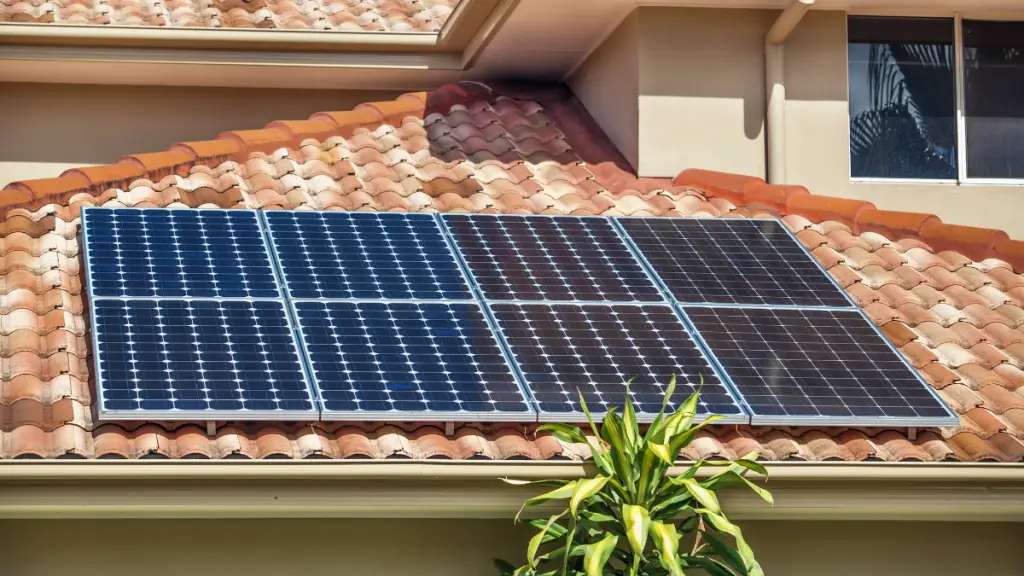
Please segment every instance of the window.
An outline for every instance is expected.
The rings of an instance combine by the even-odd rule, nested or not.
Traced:
[[[1007,179],[1024,179],[1024,22],[963,21],[964,106],[968,178]]]
[[[857,16],[848,19],[848,57],[851,154],[851,177],[859,179],[880,179],[1024,181],[1024,22]],[[955,26],[962,26],[959,40]]]
[[[954,54],[954,23],[950,19],[878,18],[850,17],[849,22],[849,87],[852,177],[862,178],[955,179],[957,175],[956,141],[956,96]]]

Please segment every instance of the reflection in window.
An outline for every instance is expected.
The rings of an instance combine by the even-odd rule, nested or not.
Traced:
[[[1024,22],[963,21],[964,63],[964,100],[966,123],[967,159],[967,176],[971,178],[1024,178]]]
[[[954,24],[952,19],[849,17],[849,86],[851,146],[851,175],[855,177],[936,179],[953,179],[957,178],[955,101]]]

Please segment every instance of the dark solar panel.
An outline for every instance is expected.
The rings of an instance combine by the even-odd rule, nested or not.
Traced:
[[[83,211],[82,220],[87,237],[86,241],[92,297],[280,297],[266,247],[255,212],[240,210],[193,210],[89,208]]]
[[[399,413],[413,413],[418,418],[440,418],[445,415],[466,416],[478,419],[522,420],[534,417],[506,359],[478,304],[471,303],[351,302],[302,302],[294,302],[302,336],[316,382],[324,403],[325,417],[369,418],[374,412],[383,417],[401,417]]]
[[[478,286],[487,300],[607,301],[664,301],[658,289],[616,231],[610,219],[572,217],[463,215],[451,214],[443,217]]]
[[[292,298],[315,299],[472,299],[472,294],[435,218],[425,214],[350,212],[277,212],[266,213],[271,238],[283,273],[283,278]]]
[[[102,411],[133,417],[130,413],[144,411],[149,419],[156,413],[166,413],[169,419],[185,413],[211,416],[225,412],[256,412],[277,419],[287,418],[289,410],[312,413],[314,409],[283,303],[274,301],[145,300],[100,299],[93,302],[98,376]]]
[[[955,418],[918,376],[874,329],[858,311],[687,307],[685,311],[752,411],[755,424],[795,422],[794,417],[858,421],[866,425],[873,419],[896,419],[912,426],[915,419],[939,419],[934,425],[950,424]]]
[[[851,303],[827,275],[777,220],[665,218],[620,218],[620,223],[673,296],[679,303],[698,303],[850,307]]]
[[[630,390],[639,411],[650,417],[659,411],[666,386],[674,374],[678,379],[678,387],[671,404],[673,408],[688,396],[703,379],[701,414],[716,413],[728,416],[742,416],[742,411],[726,389],[673,310],[667,305],[629,305],[527,304],[493,303],[491,308],[529,389],[543,414],[568,419],[583,417],[578,399],[581,391],[592,413],[602,413],[612,406],[622,406],[626,381],[633,379]]]

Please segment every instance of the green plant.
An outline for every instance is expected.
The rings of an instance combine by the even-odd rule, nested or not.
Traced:
[[[568,500],[566,510],[546,518],[524,520],[538,531],[528,543],[526,564],[518,568],[502,560],[494,561],[503,576],[553,576],[557,575],[614,576],[683,576],[686,570],[698,569],[711,576],[763,575],[762,570],[738,527],[728,520],[714,492],[730,485],[748,486],[769,503],[774,502],[769,492],[744,477],[748,471],[766,475],[766,469],[755,461],[756,451],[734,461],[696,461],[682,474],[668,475],[680,451],[695,439],[700,428],[720,418],[715,415],[694,426],[698,403],[699,390],[687,399],[674,414],[665,417],[665,409],[675,387],[674,377],[668,388],[660,413],[642,435],[628,391],[621,417],[613,407],[604,417],[599,431],[581,396],[581,403],[598,442],[590,442],[578,427],[565,424],[549,424],[539,427],[562,441],[589,444],[598,474],[584,479],[529,482],[505,479],[513,485],[534,484],[553,489],[526,501],[516,518],[517,523],[524,509],[553,501]],[[707,466],[722,466],[723,470],[700,480],[697,472]]]

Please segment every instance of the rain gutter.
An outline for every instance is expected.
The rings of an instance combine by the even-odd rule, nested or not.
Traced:
[[[0,461],[0,518],[133,518],[424,517],[509,518],[538,488],[506,485],[501,479],[579,478],[594,472],[589,464],[570,462],[421,461],[182,461],[92,461]],[[861,463],[785,463],[766,463],[770,476],[765,486],[775,495],[775,506],[768,506],[749,491],[729,490],[720,495],[727,510],[735,518],[786,520],[870,520],[1024,521],[1024,465],[947,463],[919,464]]]

